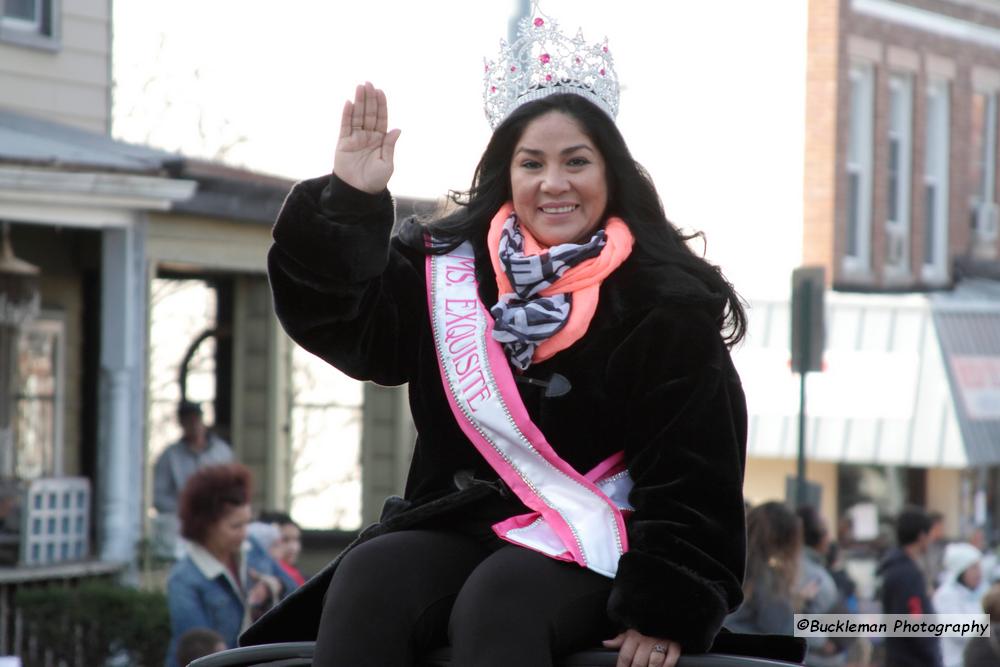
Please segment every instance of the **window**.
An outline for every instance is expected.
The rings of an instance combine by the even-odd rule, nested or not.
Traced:
[[[947,258],[948,178],[949,134],[949,90],[947,81],[937,80],[929,83],[926,93],[926,112],[925,141],[926,151],[924,173],[924,246],[922,275],[925,280],[939,282],[947,280],[946,262]]]
[[[5,25],[13,28],[38,32],[41,28],[41,3],[37,0],[4,0],[3,15]]]
[[[970,197],[970,224],[974,254],[992,259],[996,256],[997,222],[997,205],[995,200],[996,132],[997,98],[994,92],[975,92],[972,99],[971,138],[970,152],[972,157],[969,182],[973,191]]]
[[[19,389],[16,399],[16,447],[14,465],[15,476],[20,479],[32,479],[62,474],[62,403],[64,375],[63,363],[64,323],[57,317],[44,314],[22,328],[18,344],[18,373]]]
[[[891,275],[904,276],[909,273],[910,189],[912,169],[912,76],[897,74],[890,77],[889,90],[888,168],[886,238],[886,272]]]
[[[867,273],[870,265],[870,242],[872,190],[872,157],[874,71],[870,64],[856,64],[851,67],[849,75],[850,86],[848,145],[846,166],[847,182],[846,241],[844,267],[847,272]]]
[[[59,48],[60,0],[0,0],[0,41],[13,43],[25,46],[54,50]]]

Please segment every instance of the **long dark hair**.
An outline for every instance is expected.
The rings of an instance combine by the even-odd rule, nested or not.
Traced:
[[[802,547],[802,527],[798,516],[784,504],[776,501],[770,501],[753,508],[747,515],[747,566],[744,581],[744,592],[748,600],[753,596],[758,586],[769,586],[770,592],[788,598],[797,575],[799,557]]]
[[[457,209],[425,224],[437,242],[429,249],[423,241],[421,228],[416,226],[402,227],[402,238],[409,245],[424,252],[437,254],[449,252],[463,242],[483,243],[491,220],[502,205],[512,198],[510,171],[512,155],[527,125],[536,118],[553,111],[564,113],[576,120],[604,158],[608,193],[606,216],[619,216],[627,224],[635,238],[633,254],[641,264],[668,264],[676,266],[693,276],[724,301],[725,307],[718,326],[726,332],[726,343],[735,344],[745,335],[747,318],[742,300],[718,268],[693,252],[687,244],[690,239],[702,237],[701,232],[686,237],[667,219],[662,204],[649,175],[633,158],[618,128],[604,112],[581,96],[574,94],[554,94],[518,107],[496,128],[475,170],[471,188],[466,192],[453,192],[448,196]]]

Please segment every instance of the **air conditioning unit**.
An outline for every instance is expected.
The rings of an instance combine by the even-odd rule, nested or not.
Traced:
[[[983,202],[978,204],[976,211],[974,232],[977,241],[992,241],[997,239],[998,231],[998,204],[991,202]]]
[[[886,266],[894,269],[903,270],[907,268],[908,259],[907,246],[907,236],[905,228],[901,225],[889,222],[886,226]]]

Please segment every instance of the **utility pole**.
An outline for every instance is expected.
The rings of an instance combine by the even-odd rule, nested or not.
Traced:
[[[806,439],[806,387],[807,373],[811,371],[821,371],[824,346],[824,312],[825,270],[821,267],[801,267],[794,270],[792,276],[791,325],[791,343],[792,371],[800,374],[800,387],[797,472],[794,505],[799,508],[806,503],[806,480],[805,461]]]

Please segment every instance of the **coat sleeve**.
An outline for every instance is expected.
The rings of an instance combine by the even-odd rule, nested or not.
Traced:
[[[400,245],[389,240],[394,220],[394,206],[387,190],[375,196],[355,189],[333,175],[299,183],[289,192],[273,229],[273,243],[268,256],[268,269],[276,315],[289,336],[297,343],[354,378],[390,385],[403,384],[409,379],[421,325],[427,325],[423,272],[418,263],[407,260]]]
[[[657,308],[650,312],[623,341],[609,361],[609,389],[625,400],[619,401],[627,461],[634,486],[629,499],[635,510],[628,522],[629,550],[621,557],[608,604],[610,617],[624,627],[680,642],[686,652],[706,652],[729,612],[741,603],[746,550],[745,515],[742,492],[746,439],[746,405],[741,386],[717,327],[710,316],[696,308]]]

